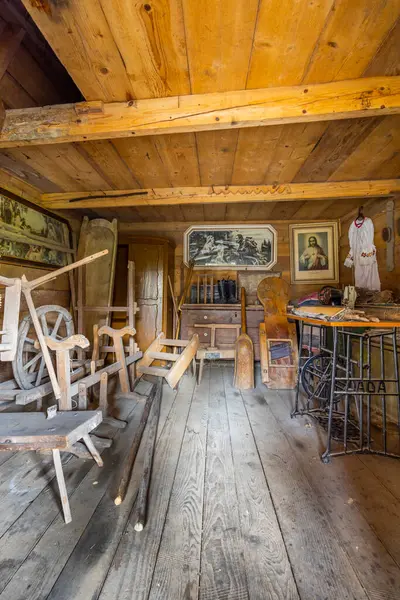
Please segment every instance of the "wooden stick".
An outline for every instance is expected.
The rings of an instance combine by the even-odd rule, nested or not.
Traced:
[[[35,307],[32,299],[30,287],[24,289],[24,285],[27,281],[24,274],[21,279],[25,298],[28,308],[35,330],[49,375],[53,390],[56,399],[59,400],[61,396],[61,392],[54,368],[42,329],[41,325],[39,321]]]
[[[91,255],[86,257],[78,261],[65,266],[53,272],[31,281],[26,280],[23,284],[23,289],[28,289],[32,290],[41,285],[50,281],[51,281],[60,275],[87,264],[107,254],[108,254],[108,250],[104,250]]]
[[[191,260],[189,264],[189,268],[187,272],[183,291],[177,307],[178,315],[177,325],[175,333],[175,339],[179,338],[181,323],[181,317],[182,315],[181,308],[185,301],[191,284],[192,277],[194,266],[194,260]]]
[[[135,329],[135,263],[132,261],[128,261],[127,300],[127,324],[131,329]],[[130,384],[132,387],[136,377],[136,366],[133,362],[128,371],[130,379]],[[133,336],[130,336],[128,345],[129,347],[129,356],[134,355],[136,344]]]
[[[153,385],[145,404],[139,425],[135,432],[129,452],[125,459],[121,473],[121,477],[117,493],[114,500],[115,505],[120,505],[124,499],[131,475],[138,450],[143,434],[154,398],[156,390],[156,386]]]
[[[132,519],[135,531],[142,531],[145,525],[147,512],[149,489],[155,449],[156,445],[157,433],[160,412],[162,393],[162,377],[157,380],[155,395],[151,410],[151,416],[149,420],[147,443],[145,451],[144,466],[142,479],[139,488],[134,508]]]

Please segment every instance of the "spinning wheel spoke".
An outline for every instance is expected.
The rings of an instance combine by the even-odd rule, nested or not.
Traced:
[[[26,363],[24,365],[24,370],[28,370],[29,373],[34,372],[32,371],[35,369],[31,368],[35,366],[37,361],[41,358],[42,355],[38,353],[33,357],[33,358]]]
[[[49,331],[47,322],[45,313],[43,314],[40,319],[44,336],[49,336]]]
[[[45,363],[43,356],[42,356],[38,371],[37,377],[35,382],[35,386],[39,386],[41,382],[43,375],[44,371]]]
[[[60,313],[58,316],[52,331],[50,334],[51,337],[58,337],[58,339],[63,339],[59,336],[57,336],[58,330],[63,319],[63,315]]]

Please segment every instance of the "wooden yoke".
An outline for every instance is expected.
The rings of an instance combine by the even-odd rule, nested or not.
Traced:
[[[130,387],[128,371],[126,364],[124,347],[123,342],[123,337],[126,335],[134,336],[136,334],[136,330],[132,327],[127,326],[121,329],[114,329],[106,325],[99,328],[98,333],[99,336],[104,335],[110,336],[113,340],[113,344],[116,356],[116,360],[121,363],[121,368],[119,371],[119,376],[121,392],[125,394],[130,393]]]
[[[47,336],[44,338],[48,348],[56,352],[57,377],[60,388],[61,395],[59,401],[59,410],[72,410],[72,403],[70,386],[71,382],[70,367],[70,352],[73,348],[78,347],[83,349],[89,347],[89,340],[84,336],[80,334],[77,334],[63,340],[57,340],[51,337]]]

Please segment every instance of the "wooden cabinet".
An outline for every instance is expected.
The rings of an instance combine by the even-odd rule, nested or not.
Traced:
[[[158,334],[163,331],[167,338],[172,336],[172,310],[168,285],[168,274],[173,275],[173,250],[167,240],[155,238],[137,238],[129,240],[129,260],[133,260],[135,264],[135,283],[136,301],[140,310],[136,315],[136,340],[141,350],[145,351]]]
[[[182,306],[182,339],[188,339],[195,333],[199,334],[200,347],[205,348],[210,345],[210,329],[194,327],[195,324],[218,323],[230,324],[233,323],[240,323],[241,319],[240,310],[240,304],[224,305],[191,305],[187,304]],[[254,343],[255,360],[260,360],[259,331],[259,323],[264,320],[264,311],[262,306],[255,305],[246,307],[247,325],[247,332]],[[235,344],[236,335],[234,330],[227,329],[225,330],[217,330],[216,339],[216,345],[222,348],[229,347]]]

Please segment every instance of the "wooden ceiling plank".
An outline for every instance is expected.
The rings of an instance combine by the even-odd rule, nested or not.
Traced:
[[[108,23],[99,0],[83,0],[68,2],[46,3],[49,9],[45,11],[42,3],[33,3],[29,0],[22,0],[25,7],[36,24],[87,100],[119,101],[133,98],[134,94],[123,60],[119,52]]]
[[[182,210],[181,206],[178,205],[174,206],[165,206],[167,207],[158,206],[157,208],[159,215],[164,219],[162,220],[172,222],[181,221],[185,221],[185,217]]]
[[[108,183],[90,163],[85,158],[79,150],[79,146],[75,146],[72,144],[60,144],[55,146],[46,146],[41,149],[46,156],[72,177],[75,182],[79,185],[81,189],[90,190],[97,189],[108,190],[112,188]]]
[[[47,178],[56,185],[63,190],[76,192],[82,189],[79,183],[77,182],[54,161],[54,158],[50,158],[42,151],[47,148],[36,148],[33,147],[29,148],[13,149],[8,151],[8,155],[13,156],[20,163],[28,165],[43,176]]]
[[[396,153],[400,151],[400,116],[386,117],[355,150],[340,166],[332,175],[329,179],[331,181],[368,179],[371,173],[379,173],[379,167],[382,165]]]
[[[0,137],[0,147],[46,144],[56,144],[75,141],[88,141],[100,139],[136,137],[197,131],[225,130],[281,124],[308,123],[352,118],[381,116],[400,113],[400,77],[377,77],[349,80],[315,85],[235,91],[144,100],[139,100],[135,103],[83,103],[7,111],[6,118]]]
[[[231,183],[234,185],[245,185],[250,182],[255,185],[263,183],[264,179],[265,173],[274,155],[278,141],[282,132],[283,126],[277,125],[276,126],[245,129],[239,131],[238,141],[235,156]]]
[[[240,203],[255,202],[253,203],[277,202],[334,199],[388,196],[400,190],[400,178],[390,180],[350,181],[307,183],[290,183],[274,185],[250,186],[220,186],[177,188],[158,188],[137,190],[99,191],[68,193],[43,194],[42,199],[43,205],[49,208],[72,208],[79,209],[84,208],[130,206],[161,206],[199,204]]]
[[[29,184],[28,182],[16,177],[11,173],[7,171],[0,169],[0,187],[5,189],[33,203],[40,204],[41,197],[41,193],[39,189]]]
[[[324,213],[325,210],[332,204],[332,200],[325,200],[327,201],[314,202],[310,202],[306,201],[302,203],[299,203],[298,207],[296,211],[292,216],[293,219],[304,220],[311,220]]]
[[[326,129],[319,141],[303,163],[301,167],[293,181],[297,182],[318,181],[326,181],[368,136],[380,123],[382,119],[376,118],[371,119],[365,119],[345,120],[330,124]]]
[[[10,63],[8,71],[13,78],[18,81],[39,106],[59,103],[62,99],[52,82],[47,76],[42,69],[25,48],[21,46]]]
[[[258,0],[237,0],[231,3],[224,0],[215,0],[211,2],[207,0],[183,0],[184,19],[186,31],[186,39],[192,94],[197,94],[209,92],[221,92],[244,89],[252,47],[254,31],[258,8]]]
[[[204,222],[205,218],[204,206],[200,204],[198,205],[186,205],[181,207],[186,221],[190,224],[194,222]]]
[[[200,185],[200,177],[195,135],[192,133],[185,134],[177,134],[158,136],[154,138],[154,143],[161,160],[169,176],[172,187]]]
[[[124,62],[135,98],[146,98],[163,97],[190,93],[190,85],[186,51],[182,4],[180,0],[155,0],[148,3],[134,2],[130,0],[99,0],[116,44]]]
[[[400,75],[400,62],[399,58],[400,38],[400,17],[381,45],[377,52],[364,72],[364,77],[369,77],[379,75],[386,75],[393,76]]]
[[[0,96],[7,108],[12,109],[33,107],[37,105],[36,101],[29,95],[26,91],[9,73],[5,73],[5,74],[0,81]]]
[[[0,79],[3,77],[19,48],[26,31],[21,28],[16,28],[6,24],[2,20],[0,28]]]
[[[204,212],[204,220],[208,222],[211,221],[222,221],[222,222],[226,220],[226,216],[227,206],[225,202],[220,204],[213,204],[211,211],[207,206]]]
[[[387,2],[364,0],[343,0],[339,4],[335,4],[328,16],[325,25],[303,77],[303,83],[308,83],[337,80],[364,75],[383,75],[385,71],[371,68],[369,72],[364,72],[373,59],[374,55],[392,31],[395,21],[393,7],[383,6]],[[304,155],[303,165],[299,164],[298,173],[292,181],[319,181],[328,179],[363,138],[363,130],[373,127],[373,123],[361,125],[359,119],[349,124],[346,134],[341,137],[337,135],[344,127],[339,123],[326,125],[321,132],[321,138],[314,147],[310,146],[310,153]],[[400,0],[396,0],[398,13]],[[288,173],[281,175],[285,178],[290,177]],[[377,16],[377,28],[373,23]],[[349,19],[352,24],[349,32]],[[394,75],[391,70],[386,74]],[[279,163],[275,169],[279,168]]]
[[[196,134],[201,182],[202,185],[228,185],[232,177],[232,171],[236,149],[238,133],[237,131],[224,131],[216,133],[211,131]]]
[[[39,189],[43,192],[52,193],[52,192],[61,191],[60,187],[45,177],[29,165],[21,163],[8,151],[0,152],[0,168],[4,171],[11,174],[16,177]]]
[[[267,166],[266,171],[262,182],[267,184],[274,183],[289,182],[293,181],[304,162],[316,146],[326,126],[324,123],[310,123],[308,124],[297,124],[284,127],[282,129],[281,135],[276,145],[272,159]]]
[[[318,42],[312,59],[305,74],[304,81],[308,83],[324,82],[354,77],[361,74],[368,66],[372,58],[376,53],[384,39],[394,26],[399,17],[400,5],[400,0],[343,0],[335,4],[334,10],[330,12],[327,23]]]
[[[261,0],[260,5],[247,84],[247,88],[253,88],[284,85],[295,85],[301,82],[305,71],[329,12],[334,4],[333,0],[324,0],[317,2],[293,2],[293,0]]]
[[[152,139],[147,137],[143,137],[134,140],[130,139],[115,140],[113,143],[119,154],[133,174],[140,187],[167,187],[172,185],[166,168]]]
[[[199,94],[211,92],[225,92],[229,90],[243,90],[246,86],[247,75],[258,8],[258,0],[238,0],[228,3],[224,0],[215,0],[211,3],[207,0],[183,0],[183,5],[186,40],[192,94]],[[235,154],[238,138],[238,132],[211,132],[206,135],[197,133],[197,149],[201,184],[231,183]]]
[[[164,217],[160,213],[158,209],[151,206],[143,206],[136,209],[143,223],[144,222],[164,222]]]
[[[14,0],[1,0],[1,14],[4,20],[10,24],[23,29],[26,33],[23,42],[24,46],[32,57],[40,65],[43,70],[52,81],[57,82],[58,89],[63,89],[63,101],[74,101],[78,100],[76,88],[64,67],[52,51],[50,47],[21,3]]]
[[[98,167],[111,183],[111,188],[116,189],[123,187],[128,189],[138,187],[139,185],[133,174],[118,153],[114,145],[108,141],[95,141],[80,143],[80,147],[91,159]]]

